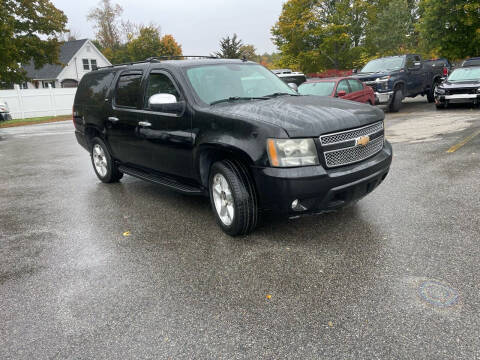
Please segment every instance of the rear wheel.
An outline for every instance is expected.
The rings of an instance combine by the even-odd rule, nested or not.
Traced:
[[[103,141],[97,137],[91,141],[92,148],[91,149],[91,158],[93,167],[95,172],[97,176],[102,182],[106,183],[110,183],[117,182],[123,177],[123,173],[120,172],[108,151],[107,147]]]
[[[250,233],[256,227],[258,216],[258,211],[257,198],[255,188],[246,168],[242,163],[231,160],[223,160],[212,165],[209,180],[209,191],[212,208],[215,214],[217,222],[224,232],[232,236],[243,235]]]
[[[403,99],[403,93],[402,89],[398,89],[396,90],[395,90],[393,98],[389,106],[390,113],[391,112],[397,112],[400,110]]]
[[[427,99],[429,103],[431,103],[435,102],[435,90],[437,87],[439,83],[438,81],[435,81],[432,86],[430,90],[427,93]]]

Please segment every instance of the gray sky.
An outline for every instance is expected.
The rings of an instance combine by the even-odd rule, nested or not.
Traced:
[[[218,42],[222,37],[236,33],[246,43],[254,45],[259,53],[270,52],[277,50],[271,40],[270,30],[277,20],[280,14],[284,0],[142,0],[112,0],[123,7],[123,19],[146,24],[153,23],[160,25],[162,34],[172,34],[181,45],[185,55],[207,55],[214,51],[218,50]],[[94,38],[94,31],[91,23],[87,22],[86,17],[89,10],[97,5],[98,0],[51,0],[55,6],[64,12],[69,20],[69,28],[81,38]]]

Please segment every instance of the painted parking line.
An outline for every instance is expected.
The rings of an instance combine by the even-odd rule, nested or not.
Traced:
[[[477,131],[472,134],[464,139],[460,142],[453,146],[449,149],[448,148],[447,153],[452,153],[456,151],[465,145],[470,141],[480,134],[480,130],[478,131]]]

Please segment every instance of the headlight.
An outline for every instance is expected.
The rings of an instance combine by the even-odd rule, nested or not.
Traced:
[[[317,165],[319,164],[316,147],[313,139],[309,138],[305,139],[267,139],[267,152],[271,166],[278,167],[293,167]]]
[[[376,82],[387,82],[390,78],[390,76],[383,76],[385,77],[378,78],[377,77]]]
[[[477,91],[478,94],[480,94],[480,88],[478,88]]]
[[[445,94],[445,89],[437,87],[435,90],[436,93],[441,95]]]

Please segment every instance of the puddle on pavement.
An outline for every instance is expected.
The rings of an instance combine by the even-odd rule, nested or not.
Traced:
[[[426,302],[431,305],[442,308],[454,306],[458,303],[459,295],[457,291],[448,285],[434,280],[427,280],[422,282],[418,288],[418,294],[421,300]]]

